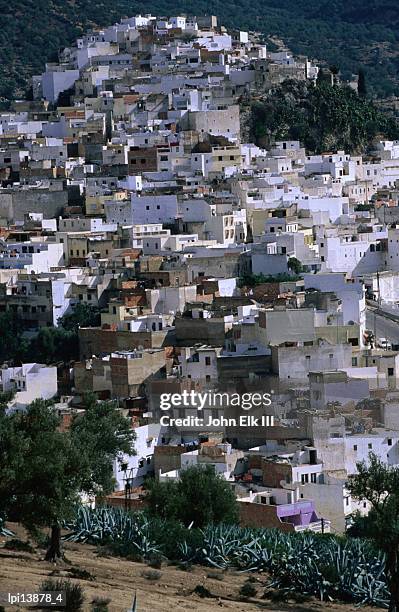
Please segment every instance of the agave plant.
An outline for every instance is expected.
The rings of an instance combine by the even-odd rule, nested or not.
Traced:
[[[10,537],[14,536],[15,534],[5,526],[6,520],[4,515],[0,514],[0,534],[1,536]]]
[[[300,533],[285,533],[272,529],[254,529],[223,525],[209,526],[202,530],[185,528],[181,525],[166,520],[149,518],[142,513],[130,513],[120,509],[101,508],[91,509],[82,507],[77,510],[75,520],[65,526],[70,531],[65,539],[78,542],[113,543],[122,554],[135,554],[143,558],[149,558],[155,554],[160,554],[184,561],[208,565],[222,569],[233,567],[242,572],[268,572],[271,577],[271,585],[287,592],[297,592],[317,596],[321,601],[338,599],[387,608],[389,596],[384,568],[385,559],[383,553],[376,551],[366,540],[346,539],[322,536],[308,532]]]

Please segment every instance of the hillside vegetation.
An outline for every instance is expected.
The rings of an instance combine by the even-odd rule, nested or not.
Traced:
[[[289,139],[300,140],[308,150],[317,153],[328,151],[343,150],[353,153],[358,153],[367,149],[375,138],[380,137],[391,139],[399,139],[399,125],[393,117],[380,111],[373,102],[360,96],[348,86],[334,86],[324,83],[315,85],[304,82],[286,81],[262,99],[254,101],[251,106],[250,132],[252,138],[259,146],[268,146],[272,141]]]
[[[309,533],[284,533],[275,529],[240,528],[234,525],[209,525],[201,529],[194,527],[187,528],[177,521],[147,516],[141,513],[127,513],[120,509],[98,508],[91,510],[85,507],[80,507],[75,519],[65,524],[69,532],[65,539],[73,542],[99,544],[106,547],[108,552],[134,560],[154,562],[164,560],[193,565],[207,565],[222,571],[263,572],[270,574],[272,581],[268,584],[286,594],[295,593],[316,597],[323,601],[339,600],[385,607],[389,599],[388,586],[384,570],[385,564],[385,554],[375,549],[366,539],[346,538]]]
[[[137,612],[164,612],[170,610],[196,612],[256,612],[262,611],[287,612],[355,612],[360,609],[351,604],[340,604],[336,602],[322,602],[296,594],[284,597],[276,590],[270,588],[267,597],[263,594],[271,578],[266,574],[251,574],[217,570],[200,566],[185,567],[163,564],[159,572],[144,564],[121,558],[111,557],[86,544],[66,544],[67,563],[58,566],[42,561],[42,552],[39,548],[30,553],[1,548],[0,536],[0,584],[12,592],[30,591],[35,592],[45,579],[61,576],[84,589],[84,611],[124,612],[131,608],[133,599],[137,595]],[[241,594],[247,585],[252,587],[251,597],[244,598]],[[107,607],[96,607],[90,602],[109,601]],[[377,612],[378,608],[360,607],[361,612]],[[26,537],[22,532],[19,537]]]
[[[399,91],[399,15],[397,0],[306,0],[264,0],[260,3],[254,3],[249,0],[236,0],[226,3],[216,0],[153,0],[149,2],[122,0],[92,2],[87,0],[0,0],[0,99],[12,99],[25,94],[31,75],[41,71],[46,61],[55,60],[59,49],[73,42],[76,37],[91,26],[110,24],[124,16],[142,12],[164,15],[180,12],[195,14],[215,13],[225,25],[261,31],[266,37],[275,36],[281,39],[295,52],[325,61],[326,65],[336,65],[346,78],[356,72],[361,64],[365,67],[367,79],[375,94],[386,95]]]

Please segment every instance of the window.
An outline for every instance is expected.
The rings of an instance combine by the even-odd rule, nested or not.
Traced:
[[[312,483],[316,483],[317,479],[317,475],[316,473],[312,473],[311,476],[311,481]]]
[[[205,364],[206,366],[210,366],[211,364],[211,358],[208,356],[206,356],[205,359]]]
[[[387,441],[388,446],[392,446],[392,439],[390,438],[388,438]]]
[[[210,382],[211,378],[210,375],[206,375],[205,380],[206,378],[206,382]]]
[[[309,474],[302,474],[301,477],[301,483],[304,484],[309,482]]]
[[[357,451],[358,448],[357,445],[354,445],[353,448],[354,451]]]
[[[388,376],[394,376],[394,368],[392,367],[388,367]]]
[[[353,367],[357,366],[357,357],[352,357],[352,365]]]
[[[371,449],[373,448],[372,443],[368,443],[368,449],[372,450]]]

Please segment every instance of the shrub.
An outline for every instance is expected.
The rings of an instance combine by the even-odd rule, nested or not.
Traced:
[[[7,541],[6,542],[4,546],[7,550],[20,551],[31,553],[33,553],[34,549],[29,542],[26,541],[26,542],[19,539],[14,538]]]
[[[246,581],[241,587],[239,592],[241,596],[246,597],[255,597],[257,594],[257,590],[254,585],[250,582]]]
[[[207,574],[207,578],[215,580],[222,581],[224,580],[224,576],[222,573],[214,572],[208,572]]]
[[[84,580],[93,581],[95,580],[95,576],[88,571],[77,567],[73,567],[68,570],[68,571],[72,578],[74,578]]]
[[[157,581],[161,578],[162,574],[163,573],[159,571],[154,569],[147,569],[149,570],[144,570],[141,572],[141,576],[146,579],[150,581]]]
[[[112,599],[98,596],[94,598],[93,599],[91,603],[92,609],[91,607],[92,612],[108,612],[108,606]]]
[[[74,583],[67,579],[47,579],[40,584],[39,592],[51,592],[58,591],[65,592],[66,598],[65,605],[51,607],[52,609],[59,610],[66,612],[77,612],[81,610],[84,602],[84,590],[78,583]]]
[[[148,565],[153,568],[156,569],[161,569],[164,559],[164,557],[159,553],[151,556],[148,561]]]
[[[194,588],[193,593],[197,594],[198,595],[202,598],[212,598],[213,596],[211,592],[207,588],[200,584]]]

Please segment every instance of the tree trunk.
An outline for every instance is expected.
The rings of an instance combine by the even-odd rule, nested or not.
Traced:
[[[49,547],[46,553],[45,560],[48,561],[55,562],[58,560],[63,558],[61,543],[61,528],[58,523],[51,526],[51,531],[50,542]]]

